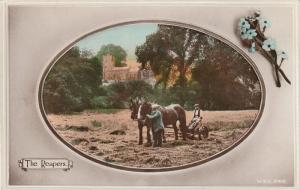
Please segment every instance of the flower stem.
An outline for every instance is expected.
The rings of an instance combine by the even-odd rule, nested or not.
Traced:
[[[275,51],[274,50],[275,53],[273,65],[275,66],[276,81],[276,86],[279,87],[281,87],[281,84],[279,76],[279,67],[277,63],[277,55]]]
[[[285,79],[287,83],[291,84],[290,80],[288,79],[280,67],[277,65],[276,60],[272,55],[261,48],[261,46],[258,46],[259,50],[265,58],[269,60],[269,61],[272,65],[275,70],[275,74],[276,78],[275,77],[276,85],[277,87],[281,87],[281,81],[280,83],[279,73],[281,74],[284,79]]]
[[[283,71],[280,67],[277,63],[277,55],[275,50],[273,53],[271,53],[269,52],[264,50],[262,47],[263,45],[263,41],[266,40],[266,37],[265,37],[263,32],[260,30],[259,25],[260,24],[255,25],[253,22],[249,22],[251,26],[255,28],[258,34],[256,38],[255,39],[256,44],[258,44],[257,46],[264,57],[269,60],[275,70],[275,77],[276,85],[277,87],[281,87],[281,84],[279,74],[279,72],[288,84],[291,84],[290,80],[287,77]]]
[[[287,77],[281,67],[283,60],[280,62],[278,66],[277,54],[275,50],[267,51],[262,48],[263,44],[263,42],[267,39],[264,34],[266,27],[265,27],[261,30],[259,22],[250,18],[246,18],[246,21],[248,21],[251,27],[251,28],[256,30],[257,36],[250,42],[253,43],[254,41],[255,45],[264,57],[270,62],[275,73],[275,79],[276,85],[277,87],[281,87],[281,83],[279,75],[280,73],[282,77],[283,77],[288,84],[291,84],[290,80]]]

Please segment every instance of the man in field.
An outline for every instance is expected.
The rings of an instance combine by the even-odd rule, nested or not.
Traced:
[[[147,118],[151,120],[152,122],[152,130],[153,138],[154,144],[153,142],[153,147],[161,147],[162,145],[162,140],[163,136],[164,126],[162,119],[162,114],[159,110],[159,106],[156,106],[152,108],[154,110],[150,113],[152,114],[147,114]]]
[[[195,104],[194,107],[194,114],[193,118],[190,123],[189,126],[188,130],[189,128],[189,130],[192,134],[192,138],[194,138],[194,135],[195,129],[198,124],[202,119],[202,117],[200,115],[200,109],[199,104]]]

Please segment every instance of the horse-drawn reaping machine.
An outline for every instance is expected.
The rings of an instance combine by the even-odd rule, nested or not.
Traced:
[[[196,135],[198,135],[198,139],[201,140],[203,139],[201,138],[207,139],[209,135],[209,131],[208,127],[204,125],[202,121],[203,117],[200,117],[200,119],[195,121],[196,122],[190,122],[188,126],[187,125],[188,131],[188,138],[193,139],[194,139],[195,134]]]
[[[209,132],[208,127],[202,124],[202,118],[195,123],[190,122],[190,123],[187,127],[186,122],[186,115],[185,111],[183,107],[177,104],[173,104],[166,107],[160,106],[160,110],[163,116],[163,121],[165,128],[170,128],[169,125],[173,125],[175,140],[178,140],[178,134],[177,121],[179,121],[179,126],[181,134],[183,140],[187,140],[185,138],[194,139],[195,134],[198,135],[198,139],[200,140],[208,138]],[[139,145],[143,144],[143,134],[142,130],[145,125],[147,129],[147,144],[151,145],[152,143],[150,131],[151,131],[151,123],[147,119],[146,115],[151,113],[153,104],[148,102],[143,102],[139,100],[134,100],[136,101],[131,100],[131,104],[130,108],[131,112],[131,119],[137,120],[138,124],[139,134]],[[163,138],[163,142],[166,142],[166,138],[164,133]],[[190,128],[191,125],[193,125],[193,129]]]

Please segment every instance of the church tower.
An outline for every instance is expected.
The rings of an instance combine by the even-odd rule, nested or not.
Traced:
[[[113,69],[115,62],[114,58],[111,54],[107,54],[105,55],[104,55],[102,59],[103,59],[103,80],[109,80],[111,72]]]

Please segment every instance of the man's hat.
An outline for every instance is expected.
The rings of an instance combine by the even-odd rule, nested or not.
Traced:
[[[199,104],[195,104],[194,107],[199,107]]]
[[[152,108],[153,110],[157,110],[160,106],[156,104],[154,104],[153,106],[152,104]]]

